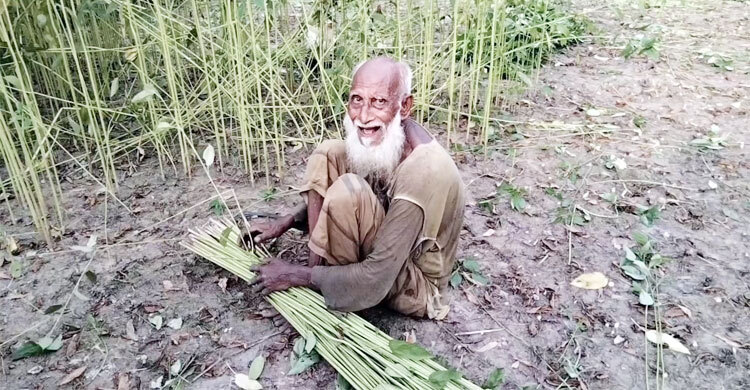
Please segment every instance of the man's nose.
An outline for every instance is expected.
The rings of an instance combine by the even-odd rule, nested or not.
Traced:
[[[371,110],[367,104],[364,104],[361,109],[359,113],[359,120],[362,124],[366,124],[373,120],[374,118]]]

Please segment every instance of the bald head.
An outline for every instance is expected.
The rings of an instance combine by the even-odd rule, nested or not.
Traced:
[[[376,58],[365,61],[355,66],[353,73],[352,88],[361,83],[369,85],[376,85],[387,86],[389,93],[395,95],[399,99],[403,99],[411,94],[412,71],[406,63],[396,61],[387,57],[376,57]]]

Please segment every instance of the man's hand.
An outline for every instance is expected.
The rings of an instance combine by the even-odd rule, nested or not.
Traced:
[[[285,216],[271,219],[257,220],[250,223],[249,233],[255,243],[262,243],[281,236],[284,233],[290,229],[294,224],[294,215],[287,215]]]
[[[267,295],[273,292],[285,290],[292,287],[300,286],[305,287],[311,285],[311,269],[303,266],[291,264],[277,258],[270,258],[266,264],[252,267],[251,271],[256,272],[257,276],[250,284],[253,285],[253,292]]]

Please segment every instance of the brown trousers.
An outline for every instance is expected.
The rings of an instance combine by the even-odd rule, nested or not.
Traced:
[[[303,192],[314,190],[324,198],[319,220],[310,235],[309,246],[311,250],[325,259],[328,265],[344,265],[362,261],[371,253],[376,234],[385,217],[385,210],[370,186],[362,177],[348,171],[345,142],[338,140],[327,140],[317,147],[308,161]],[[419,317],[428,316],[432,318],[434,313],[432,301],[438,289],[428,280],[409,257],[385,300],[389,307],[404,314]]]

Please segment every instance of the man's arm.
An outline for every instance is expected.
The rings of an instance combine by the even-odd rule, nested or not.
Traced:
[[[313,190],[307,191],[307,204],[306,211],[308,232],[312,235],[312,233],[318,221],[321,212],[324,199],[320,194]],[[312,251],[310,251],[308,262],[308,267],[314,267],[320,265],[322,258],[317,254]]]

